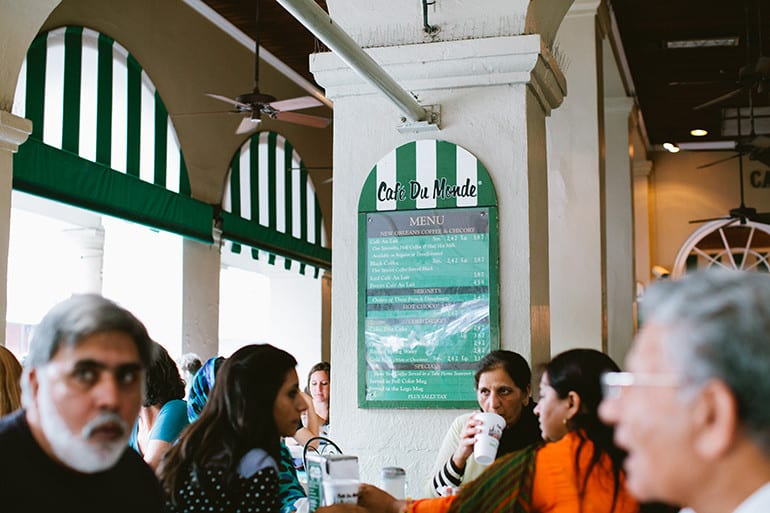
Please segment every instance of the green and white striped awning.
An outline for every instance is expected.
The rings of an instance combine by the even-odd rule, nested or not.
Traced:
[[[80,27],[64,27],[38,35],[30,46],[19,77],[12,112],[33,121],[33,131],[30,138],[20,149],[14,160],[14,188],[210,242],[213,207],[190,198],[190,183],[175,131],[161,98],[152,82],[136,60],[126,49],[109,37],[92,30]]]
[[[212,243],[212,222],[218,221],[231,250],[239,251],[242,244],[252,247],[252,256],[274,263],[280,257],[286,270],[296,267],[303,274],[308,263],[316,269],[330,268],[331,257],[314,188],[297,153],[282,136],[269,132],[258,133],[247,140],[232,160],[221,210],[191,198],[189,179],[174,127],[156,88],[135,58],[114,39],[83,27],[64,27],[40,34],[31,45],[21,71],[12,112],[33,121],[33,134],[14,157],[13,188]]]
[[[465,149],[447,141],[433,140],[420,140],[407,143],[390,152],[373,167],[363,187],[359,201],[359,212],[365,212],[487,206],[496,206],[497,202],[494,186],[486,169],[478,159]]]
[[[266,131],[256,133],[245,142],[233,157],[222,202],[223,214],[223,237],[235,243],[231,247],[236,252],[241,252],[240,244],[251,246],[253,258],[260,258],[261,252],[270,264],[275,263],[276,255],[281,258],[286,269],[296,266],[303,275],[307,264],[313,265],[317,276],[319,268],[330,269],[331,256],[322,222],[322,218],[314,187],[306,169],[295,149],[283,136],[274,132]]]

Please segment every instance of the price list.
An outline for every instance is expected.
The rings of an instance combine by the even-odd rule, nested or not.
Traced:
[[[366,358],[366,400],[439,405],[443,402],[475,402],[473,374],[477,363],[491,348],[490,323],[490,269],[489,208],[462,209],[430,210],[366,214],[366,293],[364,335]]]

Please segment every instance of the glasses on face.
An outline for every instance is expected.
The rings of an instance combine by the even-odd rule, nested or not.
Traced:
[[[625,372],[607,372],[601,375],[602,392],[605,399],[612,399],[620,396],[622,390],[631,387],[680,387],[679,379],[675,375],[667,374],[639,373]]]

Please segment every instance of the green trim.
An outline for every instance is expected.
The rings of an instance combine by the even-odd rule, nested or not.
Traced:
[[[45,96],[45,73],[47,57],[47,37],[38,37],[33,42],[28,51],[27,60],[26,94],[25,107],[25,117],[33,122],[33,129],[31,137],[41,140],[43,140]]]
[[[113,46],[114,40],[99,33],[98,44],[97,96],[96,161],[111,168],[112,122],[112,112],[113,94],[112,90],[113,76]]]
[[[65,31],[64,57],[63,117],[62,124],[62,149],[77,154],[79,149],[80,125],[81,86],[82,64],[82,27],[67,27]]]
[[[250,149],[249,153],[250,167],[250,179],[251,217],[252,220],[257,223],[259,222],[259,149],[259,137],[257,136],[250,139]],[[240,164],[240,148],[236,153],[236,158]]]
[[[129,54],[127,58],[127,130],[126,134],[127,142],[126,170],[128,174],[138,178],[140,174],[141,119],[141,67],[134,57]]]
[[[274,173],[267,173],[268,183],[268,225],[272,230],[276,230],[276,221],[277,213],[276,202],[278,198],[276,196],[276,178]],[[268,169],[277,171],[276,160],[276,145],[277,133],[270,131],[272,132],[268,132]]]
[[[256,222],[244,219],[232,213],[222,211],[222,237],[232,241],[260,249],[270,253],[325,269],[331,269],[331,250],[320,246],[306,242],[262,225]]]
[[[155,150],[154,165],[154,183],[166,188],[167,184],[167,136],[168,114],[160,97],[156,89],[154,96],[155,109],[154,112],[155,117],[154,122],[154,146]]]
[[[284,144],[284,160],[282,169],[284,177],[284,206],[285,228],[286,233],[293,233],[293,210],[292,197],[293,193],[292,188],[292,160],[293,148],[287,139]],[[276,169],[276,172],[281,172],[281,169]]]
[[[436,179],[441,180],[443,177],[447,183],[453,184],[456,182],[457,164],[457,146],[445,141],[437,141],[436,146]],[[436,209],[447,208],[451,208],[456,207],[456,200],[453,198],[436,198]]]
[[[300,171],[299,169],[300,177],[300,219],[304,220],[308,219],[308,211],[307,206],[308,196],[307,192],[308,184],[308,172],[304,163],[300,160]],[[300,222],[300,238],[307,241],[308,237],[307,222]],[[320,241],[317,237],[315,240],[320,244]]]
[[[231,184],[230,190],[231,198],[230,196],[232,214],[241,216],[240,178],[240,160],[237,153],[236,156],[233,160],[231,166],[230,178]]]
[[[411,142],[401,146],[396,149],[396,181],[401,183],[408,189],[408,185],[410,181],[415,179],[416,173],[416,142]],[[416,210],[416,200],[410,199],[407,194],[407,198],[398,202],[398,210]]]
[[[169,231],[207,243],[212,243],[211,226],[213,215],[212,206],[145,182],[111,169],[103,165],[86,160],[74,154],[48,146],[36,139],[29,138],[14,157],[13,188],[19,190],[142,224],[150,227]]]
[[[366,380],[367,376],[366,353],[365,323],[366,319],[367,263],[367,213],[363,212],[359,212],[358,217],[358,269],[357,280],[358,284],[357,291],[358,296],[357,307],[357,337],[358,387],[357,402],[359,408],[368,408],[372,407],[369,401],[366,400]],[[376,165],[372,172],[372,174],[376,174]]]
[[[185,161],[180,148],[180,179],[179,194],[189,197],[191,196],[191,187]]]

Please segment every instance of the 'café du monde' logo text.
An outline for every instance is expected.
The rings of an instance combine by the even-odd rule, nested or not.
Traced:
[[[477,197],[478,192],[478,188],[476,184],[472,184],[470,178],[466,178],[465,184],[452,185],[448,184],[446,178],[442,178],[433,180],[432,187],[424,185],[415,180],[410,180],[406,187],[400,182],[395,182],[395,185],[391,187],[387,182],[381,181],[377,190],[377,197],[378,201],[390,201],[394,200],[398,201],[422,199],[451,199],[461,197]]]

